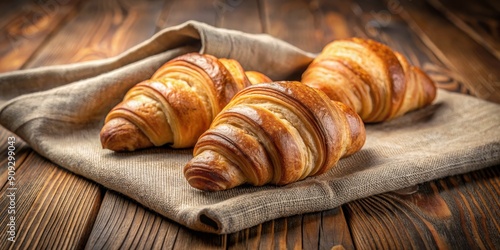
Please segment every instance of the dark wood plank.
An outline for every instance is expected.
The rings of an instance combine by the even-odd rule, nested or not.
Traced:
[[[26,157],[22,155],[26,153],[19,152],[20,162],[15,171],[15,190],[10,190],[11,185],[4,185],[0,192],[1,197],[9,195],[15,198],[13,203],[8,199],[2,199],[0,206],[4,208],[0,217],[0,221],[4,226],[14,220],[15,228],[15,247],[24,248],[78,248],[84,245],[90,232],[90,227],[94,222],[100,202],[102,191],[99,186],[60,168],[49,162],[37,154],[31,151]],[[5,249],[13,244],[5,237],[0,237],[0,248]],[[21,141],[18,149],[23,150]],[[8,165],[1,165],[2,169]],[[9,210],[14,212],[9,214]]]
[[[24,11],[23,9],[27,9],[26,5],[29,5],[28,0],[10,1],[3,0],[5,1],[0,1],[0,27],[4,27],[4,26],[18,15],[18,13]]]
[[[252,247],[256,245],[258,249],[303,249],[302,238],[302,214],[285,218],[276,219],[266,222],[252,228],[254,232],[257,232],[246,239],[247,244],[242,244],[246,248]],[[229,238],[233,237],[233,233]]]
[[[163,14],[161,23],[159,21],[160,28],[164,28],[180,24],[190,20],[194,20],[198,21],[203,22],[210,25],[215,26],[217,18],[216,6],[213,1],[189,1],[177,0],[170,4],[168,10],[168,14]]]
[[[498,220],[500,216],[500,195],[500,167],[493,167],[463,175],[445,178],[420,185],[417,192],[405,194],[388,193],[374,196],[349,203],[344,206],[356,248],[367,249],[381,248],[386,249],[403,249],[407,248],[418,249],[468,249],[472,248],[493,249],[500,245],[500,224]]]
[[[262,231],[263,224],[259,224],[259,225],[246,229],[240,231],[232,234],[227,235],[227,244],[226,244],[228,249],[258,249],[260,241],[260,238]]]
[[[321,227],[320,235],[318,236],[319,240],[319,249],[354,249],[354,245],[349,228],[342,207],[337,208],[333,209],[322,212]]]
[[[405,55],[412,64],[419,67],[432,78],[439,88],[467,94],[471,94],[469,89],[461,82],[461,76],[450,69],[437,57],[431,49],[426,46],[419,34],[412,31],[408,24],[401,16],[404,7],[397,1],[387,1],[377,0],[373,1],[365,0],[357,0],[353,5],[353,12],[359,23],[357,27],[361,28],[368,38],[376,40],[387,45],[393,49]]]
[[[312,0],[309,5],[312,11],[317,29],[318,39],[321,43],[322,46],[336,39],[343,39],[355,36],[364,37],[365,35],[358,32],[356,19],[352,14],[351,1],[339,1],[317,0]]]
[[[262,228],[261,233],[259,236],[259,244],[258,248],[261,249],[275,249],[274,239],[275,237],[275,229],[276,220],[272,220],[261,224]]]
[[[79,13],[71,22],[66,25],[46,43],[42,49],[27,63],[26,67],[35,67],[49,65],[62,64],[107,58],[116,55],[137,44],[145,40],[155,33],[156,29],[155,25],[160,14],[164,0],[152,0],[142,1],[124,0],[102,1],[93,0],[86,1]]]
[[[157,32],[169,26],[168,22],[167,24],[171,9],[175,1],[166,1],[160,12],[160,13],[155,25],[155,32]]]
[[[0,7],[0,30],[2,31],[0,35],[0,72],[16,70],[22,67],[39,47],[56,32],[68,21],[72,19],[76,13],[80,0],[70,0],[66,1],[9,1],[11,4]]]
[[[500,12],[500,2],[499,2],[495,0],[484,0],[484,2],[497,12]]]
[[[307,0],[302,0],[295,1],[277,0],[279,1],[261,0],[261,7],[263,10],[264,32],[283,40],[306,51],[313,52],[320,52],[323,45],[321,40],[322,36],[316,26],[315,17],[313,13],[314,9]]]
[[[321,224],[322,220],[321,219],[321,213],[309,213],[303,215],[302,224],[302,243],[305,249],[314,249],[320,247]]]
[[[185,227],[180,227],[179,231],[175,239],[174,249],[182,250],[187,249],[205,249],[209,250],[216,249],[226,249],[226,235],[217,235],[199,232],[191,230]]]
[[[354,249],[353,243],[348,225],[341,207],[316,213],[311,213],[303,215],[301,224],[302,230],[302,248],[305,249]]]
[[[287,222],[286,227],[286,242],[285,249],[305,249],[303,248],[302,237],[302,220],[303,216],[301,215],[297,215],[285,218]]]
[[[296,239],[290,238],[290,241],[287,241],[289,234],[288,228],[289,220],[293,220],[294,216],[291,217],[278,219],[274,220],[273,230],[273,234],[268,234],[268,236],[274,236],[268,238],[268,241],[262,241],[268,243],[267,246],[271,246],[275,249],[287,249],[288,244],[291,249],[296,249],[297,245],[301,246],[300,245],[301,239]]]
[[[233,29],[249,33],[264,33],[264,24],[261,18],[262,14],[260,7],[259,0],[215,0],[213,2],[217,15],[216,26],[229,29]]]
[[[191,230],[165,218],[158,214],[145,208],[141,205],[132,201],[125,197],[112,191],[108,191],[105,196],[91,234],[86,246],[87,249],[117,248],[140,249],[217,249],[226,249],[226,236],[203,233]]]
[[[478,43],[481,44],[499,59],[500,59],[500,10],[496,9],[491,4],[486,1],[461,1],[439,0],[427,0],[431,5],[438,10],[460,29],[467,34]]]
[[[352,242],[344,215],[340,208],[328,211],[303,215],[298,215],[269,221],[259,225],[229,235],[215,235],[194,231],[171,221],[112,191],[108,191],[105,196],[87,244],[86,249],[105,248],[141,248],[160,247],[164,249],[239,249],[243,248],[254,249],[258,248],[265,249],[329,249],[333,247],[343,247],[347,249],[352,249]]]
[[[460,75],[462,82],[470,89],[472,93],[480,98],[496,102],[500,102],[500,70],[500,60],[481,45],[453,24],[436,10],[424,2],[418,1],[401,1],[402,10],[400,14],[409,25],[422,39],[422,40],[445,65],[448,68]]]
[[[169,1],[164,8],[157,25],[158,30],[183,23],[190,20],[200,21],[213,26],[237,30],[250,33],[263,33],[263,26],[261,20],[261,15],[258,0],[216,0],[212,1]]]
[[[249,249],[316,249],[319,245],[319,239],[321,219],[321,213],[312,213],[314,214],[298,215],[272,220],[242,231],[227,235],[227,245],[229,249],[240,249],[244,248]],[[316,227],[311,227],[312,224],[319,225]]]
[[[104,197],[100,210],[86,245],[86,249],[114,249],[118,248],[141,249],[172,249],[180,227],[175,223],[171,222],[133,202],[112,191],[108,191]]]

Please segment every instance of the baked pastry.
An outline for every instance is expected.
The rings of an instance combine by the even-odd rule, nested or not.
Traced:
[[[351,39],[334,41],[325,46],[323,50],[313,61],[302,75],[301,81],[305,84],[323,91],[333,100],[342,102],[352,108],[360,115],[364,122],[379,122],[389,120],[402,115],[410,111],[429,105],[436,97],[436,87],[433,81],[422,71],[417,67],[411,65],[403,55],[380,43],[367,39],[353,38]]]
[[[231,59],[219,59],[210,55],[195,53],[189,53],[170,60],[157,70],[150,79],[139,83],[127,92],[122,102],[113,108],[105,119],[105,124],[100,133],[101,145],[105,148],[117,151],[132,151],[138,149],[169,144],[174,148],[184,148],[193,146],[200,135],[209,128],[211,122],[214,118],[237,92],[251,84],[240,64],[236,61]]]
[[[357,152],[364,144],[366,136],[363,122],[355,112],[342,103],[332,101],[323,93],[298,82],[283,82],[263,83],[251,86],[239,92],[227,106],[214,120],[210,128],[199,139],[194,148],[193,157],[184,167],[184,174],[189,184],[195,188],[207,191],[226,190],[246,183],[257,186],[268,184],[283,185],[298,181],[310,176],[322,174],[334,167],[340,158]]]
[[[266,83],[272,82],[272,80],[267,76],[259,72],[255,71],[246,71],[245,73],[251,83],[251,84]]]

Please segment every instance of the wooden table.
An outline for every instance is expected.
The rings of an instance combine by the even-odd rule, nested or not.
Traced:
[[[62,0],[21,0],[0,2],[0,72],[105,58],[116,55],[146,39],[161,29],[192,19],[205,22],[214,26],[235,29],[251,33],[267,33],[308,51],[317,52],[330,40],[355,36],[368,37],[385,43],[406,55],[412,63],[421,67],[444,89],[466,93],[494,102],[500,102],[500,3],[494,0],[462,1],[440,0],[418,1],[396,0],[329,1],[243,0],[182,1],[150,0],[146,1],[120,0],[103,1],[97,0],[80,1]],[[0,220],[0,248],[137,248],[211,249],[240,248],[334,249],[443,248],[482,248],[487,249],[500,248],[500,168],[496,166],[479,171],[429,182],[403,190],[357,200],[331,210],[277,219],[230,235],[213,235],[193,231],[165,218],[127,198],[55,165],[39,155],[17,137],[16,147],[16,178],[18,189],[16,193],[16,244],[8,242],[7,154],[8,138],[15,135],[1,127],[0,132],[0,173],[2,182]]]

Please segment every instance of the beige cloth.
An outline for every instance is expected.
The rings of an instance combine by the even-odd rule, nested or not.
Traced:
[[[376,194],[399,189],[438,178],[467,172],[500,164],[500,106],[471,97],[439,91],[437,99],[433,105],[390,122],[367,126],[367,140],[363,149],[350,157],[341,160],[334,169],[326,174],[282,187],[267,186],[261,187],[245,186],[222,192],[206,193],[191,188],[183,177],[182,168],[191,157],[192,149],[176,150],[165,147],[149,149],[130,153],[116,153],[100,148],[99,133],[105,115],[135,83],[148,78],[163,63],[177,55],[191,51],[199,51],[221,57],[236,58],[247,70],[259,70],[278,80],[288,79],[300,73],[314,56],[267,35],[250,35],[239,32],[215,28],[196,22],[188,23],[163,30],[147,41],[114,58],[77,64],[30,69],[0,75],[0,123],[21,137],[39,153],[60,166],[119,192],[179,223],[196,230],[218,233],[231,233],[276,218],[334,208],[346,202]]]

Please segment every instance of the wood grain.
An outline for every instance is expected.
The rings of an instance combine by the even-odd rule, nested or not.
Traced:
[[[500,200],[498,195],[499,189],[500,167],[493,167],[460,176],[450,177],[426,183],[419,186],[418,192],[407,195],[403,195],[392,193],[377,195],[349,203],[344,206],[356,248],[365,249],[379,248],[384,249],[427,249],[431,248],[448,249],[469,249],[477,247],[483,249],[493,249],[500,245],[500,224],[494,218],[500,218]]]
[[[322,45],[321,35],[317,31],[316,23],[313,13],[313,9],[309,2],[304,0],[298,1],[293,1],[279,0],[277,1],[261,0],[261,7],[263,10],[264,32],[290,43],[303,50],[316,53],[321,51]]]
[[[287,243],[291,246],[291,249],[297,249],[297,246],[300,246],[301,240],[300,238],[294,238],[290,237],[290,242],[287,242],[288,234],[288,224],[289,220],[293,220],[297,217],[291,217],[287,218],[277,219],[267,223],[271,226],[264,227],[262,231],[263,233],[260,238],[260,242],[259,247],[261,249],[287,249]]]
[[[7,237],[0,237],[0,248],[5,250],[9,247],[20,248],[78,248],[84,244],[90,232],[90,227],[94,222],[100,203],[102,191],[99,186],[84,179],[76,176],[52,164],[34,152],[30,152],[22,161],[15,174],[17,191],[15,189],[15,215],[16,233],[16,245],[11,244]],[[10,215],[4,211],[0,216],[0,222],[3,226],[10,222]],[[5,184],[0,191],[1,197],[6,197],[10,192]],[[9,206],[9,200],[3,198],[0,206],[5,208]]]
[[[277,219],[229,235],[216,235],[193,231],[177,224],[112,191],[108,191],[104,198],[86,247],[87,249],[116,248],[141,248],[160,247],[164,249],[239,249],[243,248],[278,249],[329,249],[333,247],[342,247],[346,249],[353,249],[353,244],[342,209],[339,208],[322,212]]]
[[[73,18],[77,11],[79,0],[71,0],[59,2],[57,1],[33,1],[27,0],[25,1],[9,1],[10,4],[1,8],[0,15],[0,72],[5,72],[20,69],[31,57],[36,50],[54,34],[67,22]]]
[[[263,223],[258,225],[232,234],[227,235],[227,244],[226,244],[228,249],[244,249],[242,248],[251,249],[258,249],[260,244],[259,245],[263,226]]]
[[[191,230],[185,227],[181,226],[178,233],[175,238],[175,244],[173,249],[183,250],[184,249],[204,249],[211,250],[222,249],[226,249],[226,235],[216,235],[199,232]],[[165,239],[168,241],[172,241],[174,239]]]
[[[227,245],[229,249],[239,249],[243,248],[256,249],[330,249],[336,247],[346,249],[353,249],[353,245],[348,226],[341,208],[334,209],[321,212],[298,215],[285,218],[276,219],[227,236]]]
[[[176,0],[169,4],[168,9],[168,14],[162,16],[162,19],[160,28],[164,28],[177,25],[185,22],[190,20],[194,20],[198,21],[203,22],[210,25],[215,26],[217,18],[216,7],[213,1],[190,1]]]
[[[412,65],[419,67],[430,76],[439,88],[459,93],[470,94],[470,90],[462,83],[460,75],[455,73],[446,66],[424,43],[419,35],[411,30],[409,26],[406,22],[400,15],[403,11],[403,6],[397,1],[390,1],[376,0],[372,1],[366,0],[359,0],[351,3],[352,14],[345,13],[344,16],[355,16],[354,28],[365,37],[375,40],[387,45],[392,49],[401,53],[406,56]]]
[[[152,212],[112,191],[108,191],[104,197],[103,201],[85,248],[88,249],[113,249],[120,248],[161,249],[172,249],[180,227],[176,224],[165,219]]]
[[[158,30],[168,27],[181,24],[187,21],[193,20],[205,23],[216,27],[220,27],[230,29],[236,29],[240,31],[251,33],[262,33],[264,28],[261,21],[261,13],[258,0],[216,0],[212,1],[168,1],[157,24]],[[185,13],[191,13],[187,16]]]
[[[117,248],[136,249],[186,249],[190,248],[195,249],[225,249],[226,239],[225,235],[216,235],[203,233],[194,231],[181,226],[175,223],[112,191],[108,191],[105,196],[99,213],[86,246],[87,249]]]
[[[262,19],[262,15],[264,15],[259,7],[260,5],[259,0],[214,0],[213,2],[217,15],[216,26],[229,29],[233,29],[248,33],[264,33],[265,28],[264,23]],[[242,18],[243,15],[246,18]]]
[[[466,33],[478,43],[482,45],[500,60],[500,27],[499,10],[494,8],[495,6],[486,1],[475,1],[473,2],[467,1],[433,0],[427,0],[431,5],[439,11],[460,29]]]
[[[496,70],[500,67],[500,61],[486,49],[444,17],[440,13],[423,2],[417,1],[400,1],[403,8],[400,14],[409,25],[422,39],[426,46],[430,48],[434,53],[447,67],[460,76],[461,80],[474,95],[487,100],[500,103],[500,71]]]
[[[320,234],[316,237],[320,239],[319,249],[354,249],[354,245],[349,227],[345,218],[345,215],[342,207],[338,207],[338,208],[322,212],[322,218],[321,223]]]
[[[137,1],[129,0],[121,0],[101,1],[93,0],[85,2],[78,14],[72,21],[68,23],[48,41],[40,51],[27,63],[26,67],[36,67],[44,65],[51,65],[62,64],[107,58],[116,55],[152,36],[156,30],[155,25],[160,14],[164,1],[160,0]]]
[[[316,33],[322,46],[336,39],[343,39],[355,36],[361,37],[365,37],[364,33],[359,33],[360,30],[357,26],[356,20],[352,14],[352,1],[339,1],[317,0],[310,1],[310,5],[314,18],[317,29]]]

